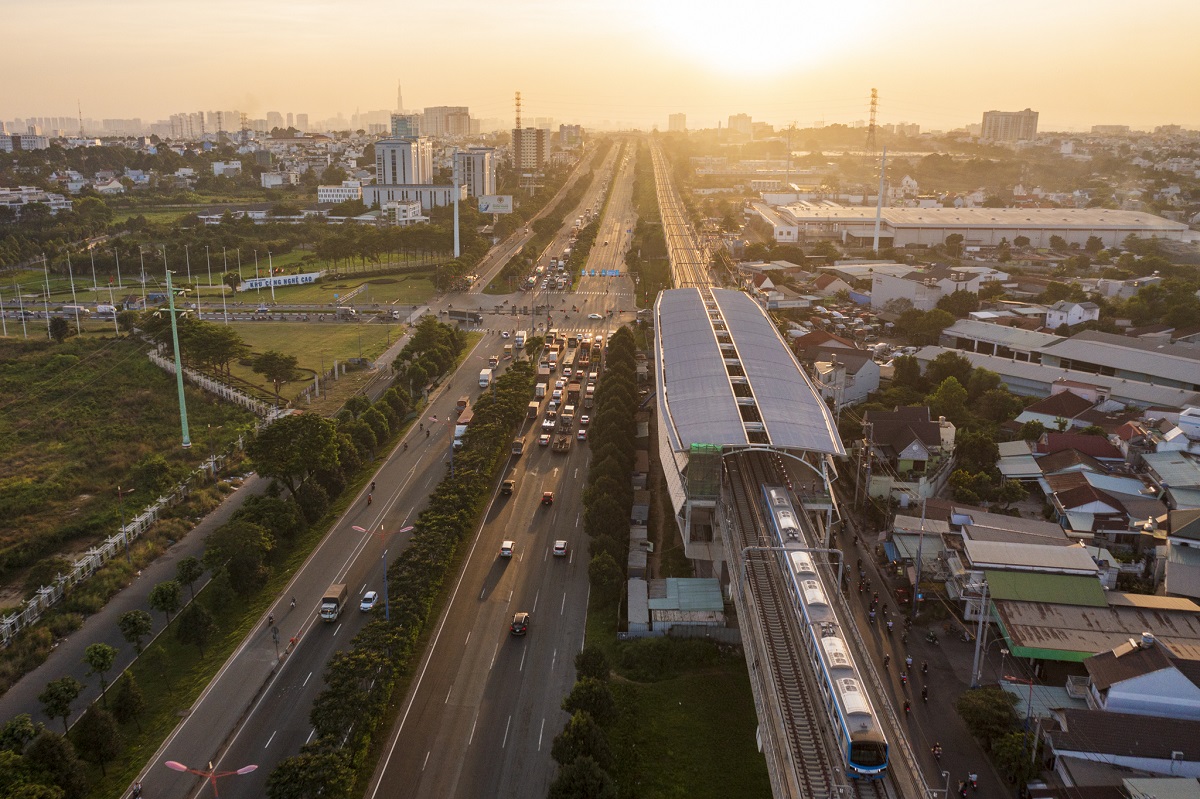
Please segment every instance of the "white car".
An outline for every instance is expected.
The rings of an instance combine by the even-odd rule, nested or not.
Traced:
[[[538,442],[540,446],[549,446],[551,442],[551,434],[540,434]],[[553,429],[554,426],[552,421],[550,421],[548,429]],[[543,429],[547,429],[545,422],[543,425]]]
[[[543,420],[541,427],[543,430],[552,431],[556,428],[556,420],[552,418],[547,418]],[[548,436],[543,436],[543,438],[548,438]],[[547,441],[540,443],[549,443]]]
[[[580,420],[580,426],[585,427],[589,424],[590,420],[590,416],[585,414],[586,415],[581,415]]]
[[[368,591],[364,594],[360,603],[360,611],[367,612],[372,610],[378,602],[378,592],[371,590],[373,591]]]
[[[560,379],[555,381],[555,389],[563,389],[566,384],[566,379]]]
[[[515,542],[511,540],[506,540],[502,542],[500,549],[500,557],[506,558],[510,558],[513,556],[515,549]]]
[[[507,339],[510,337],[510,332],[506,330],[501,333],[502,338]]]
[[[566,540],[555,540],[553,548],[553,555],[557,557],[562,557],[567,555],[568,547]]]
[[[588,315],[588,319],[593,320],[599,320],[603,318],[602,314],[596,313],[591,313]]]

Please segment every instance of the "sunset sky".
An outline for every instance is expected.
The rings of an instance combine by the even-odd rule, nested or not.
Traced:
[[[1131,2],[1064,0],[834,2],[734,0],[511,0],[507,2],[382,0],[210,0],[200,3],[171,0],[0,0],[7,59],[0,91],[0,118],[75,115],[78,98],[85,118],[138,117],[150,122],[177,112],[236,108],[255,116],[270,111],[308,113],[312,119],[394,107],[397,80],[403,80],[405,106],[468,105],[473,116],[512,119],[513,92],[522,91],[524,115],[594,125],[605,120],[666,128],[667,113],[685,111],[690,128],[708,127],[740,111],[777,125],[846,122],[867,118],[870,88],[880,90],[880,122],[912,121],[937,130],[978,122],[983,110],[1039,110],[1039,130],[1083,129],[1100,122],[1145,128],[1170,122],[1200,128],[1200,50],[1193,39],[1200,26],[1200,3],[1194,0]]]

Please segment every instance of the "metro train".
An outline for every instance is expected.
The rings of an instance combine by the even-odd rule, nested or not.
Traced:
[[[796,547],[782,558],[789,577],[790,591],[808,637],[806,647],[819,679],[822,702],[837,739],[846,776],[859,779],[881,779],[888,768],[888,743],[857,669],[850,648],[839,631],[840,626],[822,580],[809,553],[798,549],[806,545],[786,488],[775,486],[762,486],[763,497],[775,536],[783,548]]]

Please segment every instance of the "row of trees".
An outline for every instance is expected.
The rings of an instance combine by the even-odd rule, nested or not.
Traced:
[[[315,702],[310,717],[316,733],[298,754],[282,762],[268,779],[268,794],[274,799],[297,799],[319,795],[333,799],[353,795],[356,777],[367,756],[375,733],[385,718],[396,681],[410,669],[418,652],[417,647],[445,581],[449,578],[460,545],[473,531],[495,474],[507,457],[514,430],[523,418],[532,389],[533,371],[528,362],[516,362],[475,405],[474,421],[465,437],[464,448],[455,454],[455,471],[441,481],[415,522],[410,545],[387,570],[390,621],[377,614],[355,638],[351,648],[335,655],[324,672],[326,686]],[[437,331],[425,328],[423,340],[437,350]],[[396,379],[405,379],[405,374],[424,359],[415,356]]]

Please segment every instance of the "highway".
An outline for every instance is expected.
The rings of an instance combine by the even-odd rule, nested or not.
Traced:
[[[506,474],[517,481],[513,496],[495,498],[455,586],[452,599],[421,666],[366,795],[370,799],[398,797],[523,797],[544,795],[556,772],[548,749],[568,718],[559,705],[574,683],[574,658],[583,645],[587,598],[587,542],[583,533],[581,496],[589,458],[588,444],[577,441],[566,455],[538,445],[539,420],[527,420],[522,432],[525,454],[511,459]],[[619,166],[610,202],[588,261],[588,273],[568,299],[579,309],[558,326],[565,331],[604,332],[632,317],[632,285],[628,278],[591,277],[590,270],[618,268],[632,227],[632,169],[626,158]],[[532,613],[527,636],[511,636],[507,628],[515,612]],[[518,544],[513,559],[499,558],[500,543],[509,538]],[[555,539],[568,540],[568,557],[554,558],[550,550]],[[553,506],[540,505],[543,491],[555,491]],[[627,311],[609,318],[608,309]]]
[[[463,690],[441,692],[436,720],[413,717],[410,730],[432,722],[450,728],[470,722],[470,740],[514,764],[511,753],[520,750],[547,785],[553,774],[547,747],[564,722],[558,706],[573,681],[573,657],[581,645],[587,592],[586,567],[577,559],[587,551],[579,527],[581,481],[586,470],[587,446],[583,442],[564,455],[537,446],[536,435],[529,435],[516,494],[493,505],[460,579],[471,590],[455,595],[454,609],[469,601],[466,614],[449,613],[438,634],[439,653],[454,642],[450,669],[436,669],[438,689],[446,679]],[[272,608],[278,640],[264,618],[231,657],[140,776],[145,796],[184,798],[199,795],[204,788],[197,778],[163,768],[166,759],[232,770],[253,762],[260,769],[220,786],[227,797],[262,797],[273,767],[296,752],[314,734],[308,718],[313,701],[323,686],[322,671],[333,653],[346,648],[368,617],[356,608],[363,591],[381,588],[385,546],[392,557],[408,544],[408,534],[396,532],[414,519],[444,471],[450,455],[450,431],[439,423],[428,438],[418,429],[381,461],[371,507],[361,494],[305,563]],[[482,339],[424,410],[424,416],[450,420],[459,395],[479,396],[478,373],[508,340],[498,333],[520,326],[512,316],[487,314]],[[571,297],[580,310],[564,312],[562,328],[602,332],[615,321],[606,315],[610,303],[633,303],[628,278],[606,280],[612,292]],[[431,770],[429,786],[455,785],[464,773],[468,784],[485,783],[493,765],[486,759],[459,757],[441,764],[455,771]],[[346,582],[351,594],[347,608],[336,623],[321,622],[315,608],[326,588],[333,582]],[[519,786],[529,785],[527,772],[509,769],[494,790],[467,790],[461,795],[520,794]],[[507,627],[513,606],[535,614],[529,637],[509,642]],[[507,683],[486,680],[491,671],[539,674],[514,695]],[[495,556],[501,537],[514,537],[519,543],[518,556],[500,567]],[[566,558],[549,559],[550,541],[561,536],[580,546]],[[560,484],[558,503],[547,509],[540,506],[542,486]],[[468,708],[474,717],[465,721],[456,713],[441,714],[442,706]],[[468,302],[465,295],[449,295],[434,310]],[[560,645],[551,646],[556,628],[564,631]],[[599,205],[598,188],[583,200]],[[548,292],[540,301],[569,300]],[[374,536],[355,530],[355,526],[386,533]],[[528,295],[494,299],[515,303]],[[431,795],[441,795],[442,787],[430,787]]]

